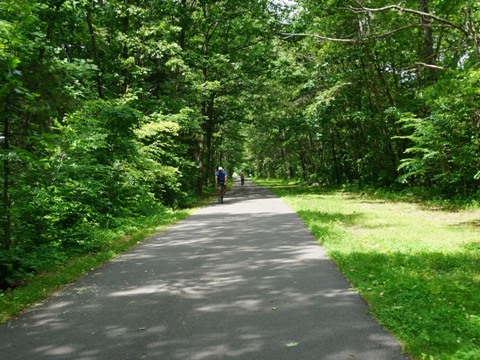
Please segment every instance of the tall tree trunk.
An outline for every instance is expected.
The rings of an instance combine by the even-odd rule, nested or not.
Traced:
[[[200,137],[199,150],[198,164],[197,179],[197,191],[199,194],[202,193],[206,175],[204,167],[205,165],[205,160],[210,156],[208,147],[210,146],[211,137],[209,140],[208,130],[210,119],[208,116],[208,106],[205,91],[206,93],[205,85],[207,80],[208,74],[208,69],[203,67],[202,72],[202,81],[204,89],[204,97],[202,101],[201,110],[202,118],[203,118],[201,127],[202,133]]]
[[[203,190],[203,181],[204,163],[204,159],[205,153],[204,149],[205,147],[205,143],[204,136],[201,134],[199,141],[198,148],[198,155],[197,160],[198,164],[197,171],[197,194],[201,194]]]
[[[284,147],[281,147],[280,152],[281,150],[282,168],[282,178],[284,179],[288,179],[288,172],[289,164],[287,161],[285,149]]]
[[[188,28],[190,24],[190,17],[187,5],[187,0],[181,0],[179,4],[179,18],[178,25],[180,29],[178,35],[178,44],[181,49],[186,51],[186,33]],[[175,91],[174,96],[180,98],[183,96],[182,87],[182,77],[181,72],[182,73],[180,69],[175,69],[175,80],[176,78]]]
[[[205,160],[209,163],[208,159],[211,157],[211,144],[213,129],[212,130],[213,111],[210,107],[210,100],[208,95],[206,86],[208,79],[208,67],[204,66],[202,69],[202,79],[203,93],[202,106],[201,110],[204,123],[202,127],[203,135],[202,133],[201,155],[200,153],[201,158],[199,161],[199,167],[197,175],[197,190],[200,194],[203,189],[203,185],[207,183],[208,171],[214,169],[207,169],[205,172],[204,166],[209,164],[205,164]],[[205,58],[208,56],[209,46],[209,36],[205,33],[202,46],[202,54]],[[207,18],[207,12],[206,5],[203,6],[203,16]]]
[[[104,99],[104,95],[103,88],[104,88],[103,83],[101,72],[100,58],[98,52],[95,33],[92,18],[93,0],[87,7],[87,22],[89,30],[93,58],[97,67],[96,77],[97,83],[97,87],[98,95],[100,99]]]
[[[206,170],[204,174],[203,181],[204,184],[208,184],[211,178],[210,173],[214,170],[213,157],[213,134],[215,125],[214,110],[214,103],[215,95],[212,94],[209,100],[205,105],[204,114],[203,114],[206,119],[204,130],[205,138],[205,164]]]
[[[477,8],[473,11],[471,6],[465,5],[465,7],[463,10],[467,19],[465,26],[467,32],[469,37],[473,43],[474,48],[476,57],[476,62],[480,62],[480,36],[479,29],[476,28],[475,23],[475,18],[479,14],[472,11],[478,12]]]
[[[185,49],[186,43],[186,33],[189,21],[188,11],[187,6],[187,0],[181,0],[180,3],[180,7],[179,11],[180,15],[180,29],[178,37],[178,43],[181,49]]]
[[[421,51],[421,55],[425,63],[433,65],[435,64],[435,57],[434,52],[433,37],[431,25],[431,19],[426,16],[421,16],[421,22],[423,26],[423,35],[424,39],[423,43],[423,47]],[[426,71],[427,73],[426,78],[428,84],[435,79],[435,70],[432,68],[427,68]],[[428,4],[429,0],[420,0],[420,11],[425,13],[429,13],[429,8]]]
[[[7,118],[8,115],[4,113],[4,125],[3,134],[4,138],[3,145],[4,154],[5,156],[3,162],[3,225],[4,249],[8,251],[11,247],[11,228],[10,205],[9,191],[10,183],[10,163],[8,159],[7,153],[9,150],[9,121]]]
[[[337,154],[336,147],[335,143],[336,143],[335,139],[335,135],[333,130],[330,130],[331,141],[332,151],[332,155],[334,164],[335,178],[336,184],[340,184],[340,176],[339,172]]]
[[[127,41],[129,29],[129,11],[127,8],[125,17],[123,17],[122,22],[122,30],[125,37],[125,42],[123,46],[122,53],[122,58],[125,60],[129,59],[128,58],[128,46]],[[129,80],[129,73],[128,69],[124,63],[124,68],[122,72],[123,74],[122,94],[126,94],[128,90]]]
[[[302,177],[304,181],[307,181],[308,173],[306,161],[306,157],[304,152],[302,151],[301,150],[298,154],[301,161],[302,171]]]

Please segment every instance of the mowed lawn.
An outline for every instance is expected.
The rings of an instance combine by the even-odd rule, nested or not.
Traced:
[[[416,359],[461,359],[480,360],[480,210],[449,211],[424,204],[384,200],[363,194],[334,190],[326,190],[320,187],[306,187],[287,185],[274,181],[258,181],[279,195],[296,211],[350,282],[369,304],[375,317],[401,341],[406,351]]]

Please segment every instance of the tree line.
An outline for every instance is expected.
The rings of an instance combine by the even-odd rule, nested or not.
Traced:
[[[382,1],[320,1],[298,0],[291,27],[284,33],[274,77],[267,79],[266,86],[271,90],[263,94],[261,101],[267,108],[251,129],[251,156],[261,176],[300,178],[309,183],[337,184],[354,183],[363,186],[426,189],[434,196],[478,199],[480,160],[480,102],[479,82],[480,38],[480,5],[477,1],[405,0],[400,2]]]
[[[0,3],[0,99],[2,127],[0,131],[2,200],[0,238],[0,285],[4,288],[35,268],[42,259],[63,259],[70,252],[90,252],[104,245],[98,235],[98,229],[115,229],[133,218],[165,211],[167,207],[180,206],[202,192],[211,183],[214,168],[220,164],[232,171],[243,155],[242,126],[244,93],[255,93],[257,75],[266,69],[273,56],[272,42],[282,25],[282,6],[265,0],[238,1],[234,0],[5,0]]]
[[[210,187],[215,166],[221,165],[230,171],[247,171],[262,177],[280,177],[324,184],[357,184],[363,186],[427,189],[436,195],[477,199],[480,174],[480,70],[480,7],[477,1],[409,0],[393,3],[386,0],[296,0],[3,0],[0,4],[0,162],[2,197],[0,237],[0,287],[9,286],[29,272],[34,272],[43,258],[61,260],[71,252],[92,252],[105,244],[97,230],[115,229],[132,219],[165,211],[169,207],[183,205]]]

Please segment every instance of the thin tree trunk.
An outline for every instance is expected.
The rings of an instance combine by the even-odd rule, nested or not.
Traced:
[[[7,156],[6,155],[3,161],[3,225],[4,249],[8,251],[11,247],[11,229],[10,206],[9,190],[10,184],[10,164]],[[5,154],[9,151],[9,122],[5,114],[3,134],[4,133],[3,149]]]
[[[207,184],[209,183],[211,178],[210,173],[214,169],[213,158],[213,146],[212,142],[214,127],[215,127],[214,108],[215,96],[216,95],[212,94],[207,104],[205,104],[205,111],[204,115],[207,120],[204,131],[205,133],[205,150],[206,168],[207,170],[204,176],[204,183]],[[218,161],[221,161],[220,157]],[[220,162],[218,165],[221,166]]]
[[[475,26],[475,20],[476,13],[472,13],[472,8],[466,4],[463,11],[467,19],[465,26],[465,28],[468,34],[469,39],[472,41],[475,52],[476,58],[476,62],[480,62],[480,34],[477,32],[479,31]],[[478,11],[477,9],[473,11]]]
[[[340,179],[338,165],[337,155],[336,151],[335,142],[334,132],[331,130],[330,132],[332,148],[332,153],[334,164],[335,178],[336,184],[339,184],[340,183]]]
[[[89,30],[92,50],[92,53],[97,69],[96,77],[98,94],[101,99],[104,99],[104,95],[103,88],[104,88],[102,79],[101,72],[100,60],[97,47],[95,33],[92,18],[93,0],[88,7],[87,5],[87,22]]]
[[[424,42],[422,53],[423,60],[428,64],[435,65],[434,49],[433,42],[433,37],[431,25],[431,19],[426,16],[421,16],[421,21],[423,26]],[[427,82],[429,83],[435,79],[435,75],[436,71],[432,68],[427,68]],[[425,13],[429,13],[428,0],[420,0],[420,11]]]
[[[197,192],[198,194],[202,194],[203,188],[203,181],[204,163],[204,159],[205,153],[204,149],[205,147],[204,142],[204,138],[201,134],[199,142],[198,156],[197,160],[198,164],[197,173]]]
[[[178,35],[178,44],[182,50],[186,50],[186,34],[188,27],[190,23],[190,17],[188,11],[187,4],[187,0],[181,0],[179,4],[179,20],[178,24],[180,29]],[[183,96],[182,91],[182,83],[181,79],[182,77],[180,69],[175,69],[175,76],[176,80],[175,89],[176,90],[174,96],[180,98]]]
[[[308,173],[306,162],[305,155],[306,154],[302,151],[298,153],[301,161],[302,171],[302,177],[304,181],[307,181],[307,171]]]
[[[180,15],[180,28],[178,42],[179,40],[179,45],[181,49],[185,49],[186,43],[186,33],[189,20],[187,5],[187,4],[186,0],[181,0],[180,3],[180,11],[179,9]]]
[[[129,72],[127,68],[126,67],[122,70],[123,75],[122,94],[126,94],[128,90],[129,80]],[[129,24],[129,11],[127,8],[126,12],[126,16],[122,19],[122,30],[126,39],[128,38]],[[127,40],[125,40],[122,51],[122,56],[124,60],[128,60],[128,47]],[[125,63],[124,66],[126,66]]]
[[[282,178],[284,179],[288,179],[288,170],[289,166],[286,158],[285,149],[284,147],[281,147],[281,151],[282,167]]]

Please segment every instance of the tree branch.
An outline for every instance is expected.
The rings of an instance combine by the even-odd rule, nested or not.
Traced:
[[[451,71],[450,69],[435,65],[425,63],[421,62],[416,62],[415,65],[422,66],[434,69],[446,71]]]
[[[406,8],[396,5],[392,5],[379,8],[369,8],[363,7],[357,8],[351,7],[345,8],[352,11],[356,13],[365,12],[381,12],[391,10],[396,10],[400,12],[410,13],[424,17],[427,17],[435,20],[449,26],[448,27],[456,29],[463,33],[467,36],[469,36],[468,32],[464,29],[453,23],[445,19],[432,14],[416,10]]]
[[[282,33],[282,35],[287,36],[284,38],[297,37],[295,36],[309,37],[313,37],[321,40],[328,41],[341,42],[356,43],[362,41],[357,39],[352,39],[334,38],[322,36],[316,34],[296,33]]]
[[[421,28],[426,26],[422,24],[410,24],[390,31],[382,34],[369,36],[362,38],[351,39],[343,38],[337,38],[327,37],[316,34],[294,33],[283,33],[282,35],[286,36],[286,38],[297,36],[309,37],[313,37],[325,41],[339,42],[350,43],[359,43],[371,41],[376,40],[383,38],[388,37],[398,32],[411,28]],[[445,25],[429,25],[432,27],[445,27]]]

